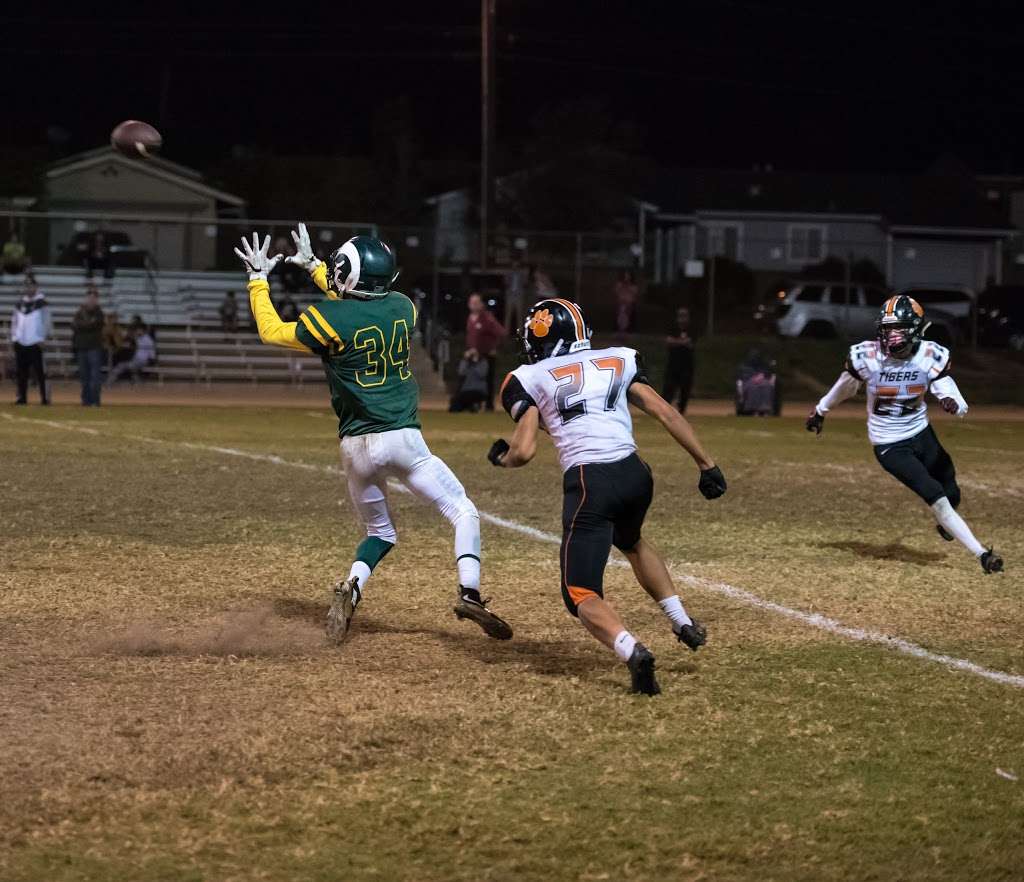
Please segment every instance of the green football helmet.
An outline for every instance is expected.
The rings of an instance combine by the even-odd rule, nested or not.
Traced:
[[[390,292],[399,272],[396,268],[394,254],[388,245],[375,237],[360,235],[352,238],[331,253],[327,260],[327,280],[329,288],[340,297],[346,294],[362,299],[372,299],[382,297]]]

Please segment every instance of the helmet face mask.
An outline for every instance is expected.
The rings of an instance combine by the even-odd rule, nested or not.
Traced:
[[[883,306],[876,324],[878,341],[885,355],[901,359],[910,358],[916,351],[930,323],[925,320],[923,308],[914,300],[906,295],[898,295],[888,299]]]
[[[521,356],[527,363],[535,363],[544,359],[588,349],[592,332],[577,304],[560,298],[548,298],[534,304],[527,312],[519,337]]]

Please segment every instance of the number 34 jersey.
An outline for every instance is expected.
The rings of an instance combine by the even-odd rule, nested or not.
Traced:
[[[948,374],[950,362],[950,350],[926,339],[920,343],[915,354],[906,360],[884,355],[877,341],[865,341],[851,347],[846,370],[865,385],[868,417],[868,436],[872,444],[890,443],[913,437],[928,425],[927,409],[925,395],[931,384]]]
[[[420,427],[418,419],[418,387],[410,369],[410,335],[415,322],[415,308],[409,298],[398,292],[392,292],[371,301],[352,298],[322,300],[302,313],[296,327],[296,338],[321,358],[329,385],[332,405],[339,419],[339,437],[344,437]]]
[[[531,405],[539,409],[541,426],[549,432],[556,447],[563,471],[582,464],[614,462],[629,456],[636,448],[627,396],[628,387],[635,382],[647,382],[638,353],[627,347],[613,347],[597,350],[583,350],[521,366],[507,376],[502,387],[502,404],[516,423]]]

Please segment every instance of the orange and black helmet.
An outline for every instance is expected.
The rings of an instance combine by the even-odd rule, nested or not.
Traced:
[[[590,348],[591,331],[578,304],[562,298],[546,298],[536,303],[527,311],[520,337],[521,346],[524,358],[529,363]]]
[[[876,323],[878,338],[884,353],[899,358],[908,358],[913,355],[930,323],[925,320],[924,310],[918,302],[907,295],[896,295],[889,298],[883,305]]]

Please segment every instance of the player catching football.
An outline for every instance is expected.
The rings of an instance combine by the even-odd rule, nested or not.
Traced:
[[[270,298],[268,276],[284,255],[268,256],[270,236],[260,246],[258,234],[235,250],[249,271],[250,304],[262,342],[321,356],[339,424],[341,455],[353,504],[366,529],[366,537],[359,545],[347,579],[335,584],[326,627],[328,638],[337,643],[344,639],[372,572],[398,541],[387,498],[388,478],[400,481],[419,498],[434,506],[454,526],[456,562],[459,580],[455,615],[475,621],[491,638],[510,639],[513,630],[487,607],[480,595],[480,530],[478,513],[458,479],[441,459],[431,454],[421,434],[418,416],[418,387],[410,368],[410,333],[416,318],[413,302],[392,288],[397,275],[393,253],[381,239],[356,235],[333,252],[324,263],[315,256],[304,223],[292,235],[298,253],[285,259],[307,270],[326,298],[303,312],[297,322],[282,322]]]
[[[856,393],[862,383],[866,386],[868,436],[880,465],[924,500],[937,518],[937,531],[945,541],[959,540],[979,561],[985,574],[1003,571],[1003,560],[990,548],[985,550],[956,510],[962,500],[953,462],[929,423],[924,394],[930,390],[947,413],[963,417],[969,409],[950,373],[950,350],[922,337],[928,327],[922,307],[907,295],[897,295],[886,301],[877,320],[877,339],[862,342],[851,347],[844,372],[806,420],[806,429],[820,435],[827,412]]]
[[[603,597],[603,577],[612,544],[626,556],[641,586],[663,609],[678,640],[695,652],[706,640],[706,629],[686,613],[661,555],[640,533],[653,496],[653,480],[649,466],[637,455],[629,404],[633,404],[659,421],[700,467],[699,489],[708,500],[722,495],[727,488],[723,474],[703,449],[686,419],[650,387],[637,351],[624,347],[591,350],[590,330],[578,305],[560,298],[541,299],[528,310],[521,336],[526,363],[507,375],[501,394],[503,406],[517,424],[510,443],[498,439],[487,454],[493,465],[512,469],[526,465],[535,456],[538,428],[546,428],[556,446],[563,472],[563,531],[560,556],[562,597],[568,609],[598,641],[613,649],[630,670],[633,693],[659,694],[653,654],[628,631],[616,611]]]

